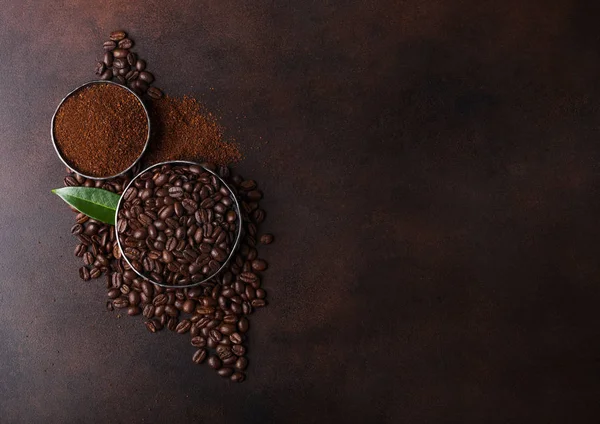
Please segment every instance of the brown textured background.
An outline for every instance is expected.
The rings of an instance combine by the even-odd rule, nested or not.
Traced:
[[[0,9],[0,417],[2,423],[128,422],[327,423],[598,423],[600,390],[599,259],[600,48],[599,11],[592,1],[548,1],[426,0],[343,2],[201,1],[191,0],[138,2],[42,1],[5,1]],[[171,334],[149,335],[139,319],[105,313],[103,283],[78,281],[79,260],[73,256],[72,215],[49,190],[61,184],[64,170],[50,145],[49,122],[56,104],[73,87],[93,77],[93,64],[108,31],[126,28],[165,92],[198,96],[219,115],[247,154],[239,172],[262,182],[269,214],[264,228],[275,233],[278,241],[263,252],[272,266],[265,277],[271,305],[251,318],[249,379],[242,385],[227,383],[206,366],[193,366],[188,341]]]

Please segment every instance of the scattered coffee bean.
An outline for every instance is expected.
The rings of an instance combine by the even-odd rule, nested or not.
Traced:
[[[132,40],[128,38],[124,38],[118,42],[118,47],[121,49],[128,49],[132,48],[134,43],[133,42]]]
[[[212,355],[211,355],[208,360],[208,363],[210,367],[214,369],[218,369],[221,368],[222,364],[221,360],[216,356]]]
[[[265,245],[271,244],[273,242],[274,238],[275,237],[271,234],[263,234],[260,239],[260,242]]]
[[[201,364],[206,359],[207,353],[206,349],[200,348],[194,354],[192,358],[193,362],[197,364]],[[214,368],[213,364],[210,366]],[[209,362],[210,364],[210,360],[209,358]]]
[[[127,33],[121,30],[117,30],[119,31],[114,31],[110,33],[110,40],[115,41],[119,41],[123,40],[126,37]]]

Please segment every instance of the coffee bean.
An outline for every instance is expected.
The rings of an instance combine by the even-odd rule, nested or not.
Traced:
[[[138,60],[137,59],[137,55],[133,52],[129,52],[129,53],[127,56],[127,61],[129,65],[133,68],[135,68]],[[140,70],[134,69],[138,71]]]
[[[259,288],[257,289],[256,290],[256,297],[260,299],[264,299],[266,297],[266,293],[264,289]]]
[[[120,297],[113,301],[114,306],[119,309],[125,308],[129,306],[129,302],[126,298]]]
[[[126,49],[122,48],[118,48],[112,51],[114,58],[118,58],[121,59],[126,58],[129,53],[130,52]]]
[[[149,87],[147,91],[147,93],[150,97],[154,99],[158,99],[162,98],[163,94],[161,90],[155,87]]]
[[[108,80],[112,79],[113,75],[113,73],[112,69],[107,69],[100,75],[100,79],[103,80]]]
[[[200,348],[194,354],[192,358],[192,361],[197,364],[201,364],[205,360],[207,356],[207,352],[206,349]],[[213,364],[210,366],[214,368]],[[209,359],[209,365],[210,363],[210,357]]]
[[[241,317],[237,325],[239,331],[243,333],[247,332],[249,328],[249,322],[247,318],[245,317]]]
[[[234,344],[241,344],[243,341],[243,336],[239,333],[234,333],[229,336],[229,340]]]
[[[151,333],[155,333],[158,331],[154,320],[150,320],[145,322],[146,327]]]
[[[115,41],[120,41],[126,38],[126,32],[121,30],[117,30],[110,33],[110,40]]]
[[[167,322],[167,328],[171,331],[175,332],[178,324],[178,322],[177,318],[173,317],[170,317]]]
[[[143,93],[147,91],[149,87],[147,83],[139,79],[139,76],[133,83],[135,88],[139,91]]]
[[[223,367],[225,368],[221,368],[217,371],[220,376],[225,377],[230,377],[233,373],[233,368],[227,367]]]
[[[265,245],[271,244],[273,242],[274,238],[275,237],[271,234],[263,234],[260,238],[260,242]]]
[[[103,47],[104,51],[111,51],[115,49],[117,45],[118,44],[114,41],[107,41],[103,43]]]
[[[119,48],[124,49],[129,49],[134,46],[132,45],[134,44],[132,40],[128,38],[121,39],[118,43]]]
[[[114,58],[113,53],[109,51],[106,51],[103,56],[103,60],[102,60],[106,67],[109,68],[113,66]]]
[[[235,372],[230,376],[231,381],[239,383],[243,382],[245,380],[245,376],[243,373],[239,372]]]
[[[192,338],[191,341],[192,346],[197,347],[205,347],[206,345],[206,340],[204,337],[200,336],[196,336]]]
[[[248,361],[246,357],[242,356],[238,358],[235,364],[235,368],[242,371],[246,369],[248,365]]]
[[[126,80],[130,82],[135,80],[137,79],[139,75],[138,71],[131,70],[125,75]]]
[[[185,319],[186,320],[183,320],[178,324],[176,328],[176,332],[179,334],[183,334],[189,331],[191,327],[191,323],[189,320]]]
[[[252,261],[251,266],[252,264],[252,269],[256,271],[264,271],[268,266],[267,262],[261,259],[256,259]]]
[[[79,275],[82,280],[87,281],[90,279],[90,273],[88,268],[86,267],[81,267],[79,270]]]
[[[221,324],[218,328],[219,331],[224,335],[230,335],[234,333],[236,328],[235,327],[235,326],[236,325],[224,323],[226,324]]]
[[[106,309],[109,311],[113,311],[114,309],[114,307],[111,301],[107,301],[106,304]]]
[[[212,339],[217,342],[221,341],[222,339],[222,335],[218,330],[214,329],[212,329],[209,334],[210,334],[211,339]]]
[[[96,65],[95,70],[95,74],[98,76],[102,75],[106,69],[106,64],[105,66],[104,62],[98,62]]]
[[[128,68],[129,66],[126,60],[122,58],[115,58],[113,61],[112,66],[117,70]]]
[[[146,71],[142,71],[141,73],[140,71],[139,79],[149,84],[153,82],[154,81],[154,77],[150,72]]]
[[[266,301],[263,299],[255,299],[251,301],[252,308],[253,307],[263,307],[266,305]]]
[[[244,346],[240,344],[236,344],[231,347],[232,353],[233,353],[237,356],[242,356],[245,354],[246,350]]]
[[[222,362],[221,361],[217,356],[211,355],[208,360],[208,363],[211,368],[218,370],[222,366]]]
[[[100,277],[102,273],[99,268],[95,267],[94,267],[90,270],[90,274],[89,274],[91,279],[96,279]]]
[[[149,319],[153,317],[155,308],[154,305],[150,304],[146,304],[143,311],[144,318],[145,317]]]
[[[135,316],[140,314],[141,313],[141,309],[137,306],[129,306],[127,312],[129,316]]]

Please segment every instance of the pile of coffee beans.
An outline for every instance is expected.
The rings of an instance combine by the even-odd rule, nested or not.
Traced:
[[[197,364],[206,362],[223,377],[235,382],[244,382],[248,364],[246,343],[249,329],[249,317],[255,310],[265,306],[267,294],[262,285],[262,272],[267,269],[267,263],[259,257],[258,248],[273,241],[273,236],[269,234],[258,235],[258,226],[265,220],[265,211],[259,207],[262,195],[255,181],[243,178],[224,166],[204,165],[209,169],[217,173],[232,189],[240,205],[242,237],[239,249],[235,250],[232,258],[218,275],[192,288],[164,287],[153,284],[137,275],[122,256],[116,240],[115,228],[89,218],[81,213],[76,215],[76,223],[71,230],[79,242],[75,249],[75,255],[83,259],[84,264],[79,271],[80,277],[86,281],[105,276],[108,299],[105,306],[109,310],[126,311],[129,316],[143,315],[145,327],[153,334],[166,328],[179,334],[187,335],[193,348],[192,361]],[[68,186],[98,187],[120,194],[140,169],[137,164],[133,170],[122,176],[106,181],[87,179],[70,171],[63,182]],[[207,233],[201,225],[190,223],[203,228],[203,236]],[[214,193],[222,193],[213,186]],[[212,206],[213,217],[217,214]],[[221,213],[226,218],[227,211]],[[178,229],[172,228],[175,235]]]
[[[97,62],[95,72],[98,77],[102,80],[112,80],[121,84],[126,85],[139,95],[146,94],[152,98],[157,99],[161,98],[163,94],[161,90],[150,85],[154,82],[154,75],[146,70],[146,62],[142,59],[138,58],[137,54],[131,50],[134,44],[125,31],[119,30],[110,33],[109,40],[105,41],[103,45],[104,53],[102,60]]]
[[[188,285],[200,282],[215,274],[230,256],[239,229],[237,205],[232,193],[219,177],[198,165],[182,164],[167,164],[157,166],[137,176],[125,192],[118,212],[117,227],[119,240],[124,253],[134,270],[156,283],[172,285]]]

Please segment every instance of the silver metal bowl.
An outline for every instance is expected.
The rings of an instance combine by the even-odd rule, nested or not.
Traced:
[[[171,285],[157,282],[145,275],[139,270],[135,269],[125,254],[120,242],[120,236],[117,230],[119,222],[119,213],[123,200],[123,196],[120,197],[115,214],[115,237],[118,245],[121,252],[121,256],[135,273],[144,279],[156,285],[164,287],[185,288],[194,287],[206,282],[217,276],[225,267],[233,257],[239,245],[242,231],[242,221],[240,205],[234,192],[228,184],[216,173],[199,163],[188,161],[167,161],[155,164],[143,170],[134,177],[124,189],[123,194],[127,191],[142,174],[155,168],[165,165],[194,165],[199,166],[207,172],[215,176],[229,191],[234,202],[235,208],[237,215],[237,232],[235,241],[227,258],[216,272],[203,280],[196,283],[185,285]]]
[[[105,180],[114,178],[127,172],[138,162],[145,152],[148,146],[151,130],[150,118],[148,111],[141,98],[133,91],[127,87],[110,81],[99,80],[87,82],[76,88],[65,96],[58,105],[52,117],[51,126],[51,136],[53,145],[56,152],[61,161],[69,168],[86,178],[96,180]],[[140,154],[132,164],[128,168],[123,170],[119,174],[103,177],[97,177],[86,175],[77,170],[74,166],[67,161],[60,151],[56,143],[55,134],[55,121],[57,113],[66,100],[81,90],[91,85],[95,85],[96,84],[111,84],[129,92],[139,101],[143,108],[147,119],[148,129],[145,145]]]

